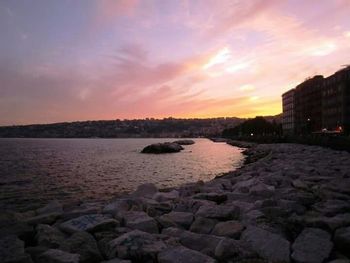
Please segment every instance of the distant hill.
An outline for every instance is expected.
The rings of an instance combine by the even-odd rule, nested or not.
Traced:
[[[186,119],[177,119],[173,118],[157,119],[116,120],[87,121],[66,123],[42,124],[18,126],[12,126],[0,127],[0,137],[15,138],[92,138],[96,137],[105,138],[120,138],[155,137],[193,137],[218,136],[225,129],[234,127],[242,122],[243,119],[231,117],[233,118]]]

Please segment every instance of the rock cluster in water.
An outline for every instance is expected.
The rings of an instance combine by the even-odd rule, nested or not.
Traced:
[[[141,152],[142,153],[151,153],[155,154],[170,153],[174,153],[179,152],[184,149],[182,146],[183,145],[191,145],[195,143],[193,140],[177,140],[179,141],[161,143],[157,143],[146,146]]]
[[[279,145],[257,145],[248,150],[250,155],[265,156],[238,170],[206,183],[200,182],[160,191],[152,184],[140,185],[136,191],[115,200],[106,205],[98,203],[83,204],[76,207],[64,207],[55,200],[43,208],[22,213],[0,213],[0,263],[38,262],[42,263],[145,262],[174,263],[179,262],[199,263],[208,262],[321,262],[344,263],[349,262],[350,252],[350,154],[317,147],[282,144]]]
[[[175,143],[176,143],[180,145],[190,145],[195,144],[195,141],[188,139],[182,139],[184,140],[179,140],[172,142]]]

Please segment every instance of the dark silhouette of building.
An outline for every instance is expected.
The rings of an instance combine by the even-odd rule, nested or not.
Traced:
[[[295,130],[295,110],[294,106],[295,102],[294,103],[295,93],[295,89],[291,89],[282,95],[283,106],[282,125],[283,132],[286,134],[294,134]]]
[[[304,134],[312,132],[321,131],[322,127],[322,85],[324,80],[323,76],[318,75],[314,77],[309,79],[298,85],[295,89],[295,132],[298,134]]]
[[[323,129],[330,131],[336,131],[341,132],[345,129],[349,133],[350,125],[350,66],[338,71],[324,80],[322,96],[323,111],[322,118]]]
[[[283,111],[283,130],[284,134],[306,134],[318,132],[327,132],[350,133],[350,66],[347,67],[326,78],[320,75],[315,76],[306,80],[294,89],[290,90],[282,95]]]

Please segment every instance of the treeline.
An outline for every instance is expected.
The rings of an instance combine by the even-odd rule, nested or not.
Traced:
[[[256,118],[248,120],[235,127],[223,130],[222,136],[225,138],[249,142],[262,143],[295,143],[309,145],[314,145],[326,147],[337,150],[345,150],[350,152],[350,136],[345,134],[339,134],[315,133],[296,135],[283,135],[281,124],[274,121],[271,122],[262,117],[256,117]]]
[[[255,117],[257,118],[247,120],[235,127],[223,130],[222,136],[226,138],[238,137],[240,136],[244,137],[249,136],[253,137],[262,136],[270,136],[268,135],[275,136],[282,135],[282,128],[281,124],[276,122],[275,120],[271,121],[267,121],[264,117]]]

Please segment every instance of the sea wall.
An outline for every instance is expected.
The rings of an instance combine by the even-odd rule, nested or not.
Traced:
[[[200,182],[160,191],[152,184],[140,185],[136,191],[105,204],[97,203],[83,204],[77,207],[65,207],[55,201],[40,209],[23,213],[1,213],[0,222],[1,233],[0,248],[0,262],[158,262],[162,263],[177,262],[323,262],[343,263],[349,262],[350,228],[350,153],[313,146],[287,144],[253,145],[245,152],[252,160],[238,170],[206,183]]]

